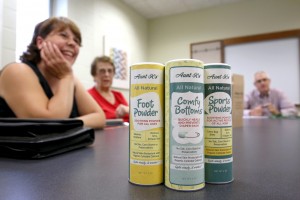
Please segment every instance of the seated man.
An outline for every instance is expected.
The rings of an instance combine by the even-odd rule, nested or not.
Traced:
[[[254,78],[254,84],[256,88],[247,95],[245,99],[244,106],[244,115],[257,116],[281,116],[279,115],[288,116],[292,116],[296,115],[296,109],[293,103],[289,101],[285,95],[280,91],[276,89],[270,88],[270,83],[271,81],[267,73],[263,72],[264,71],[260,71],[255,73]]]

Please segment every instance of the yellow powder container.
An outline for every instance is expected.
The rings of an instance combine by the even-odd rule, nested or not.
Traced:
[[[163,117],[164,107],[164,65],[159,63],[139,63],[131,66],[130,69],[130,128],[129,151],[129,182],[140,185],[155,185],[163,183],[163,157],[164,121]]]
[[[233,164],[232,145],[232,107],[231,90],[232,86],[231,81],[231,68],[229,65],[222,63],[209,63],[204,65],[205,95],[205,179],[206,183],[219,184],[229,183],[233,181],[232,164]]]
[[[187,191],[192,191],[201,189],[205,187],[204,172],[204,100],[204,73],[203,64],[200,60],[190,59],[181,59],[179,60],[172,60],[166,63],[165,72],[165,186],[174,190]]]

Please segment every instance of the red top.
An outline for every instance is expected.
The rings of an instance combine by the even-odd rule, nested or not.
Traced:
[[[106,116],[106,119],[116,119],[116,116],[115,111],[120,104],[122,104],[128,106],[128,104],[122,93],[117,91],[112,90],[111,92],[112,92],[115,98],[115,104],[112,104],[105,99],[96,89],[95,87],[92,88],[87,91],[91,94],[91,95],[101,107],[103,110]],[[123,119],[124,122],[129,122],[129,116],[130,115],[126,114]]]

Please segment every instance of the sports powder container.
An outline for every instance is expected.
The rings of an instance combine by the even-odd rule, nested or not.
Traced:
[[[200,60],[190,59],[182,59],[178,60],[172,60],[166,63],[165,72],[165,186],[174,190],[187,191],[192,191],[201,189],[205,187],[204,172],[204,94],[204,73],[203,64]]]
[[[129,182],[140,185],[155,185],[163,183],[163,159],[164,151],[163,147],[164,135],[164,121],[163,117],[164,107],[164,65],[159,63],[140,63],[130,66],[130,125],[129,130],[130,134],[129,143]]]
[[[205,96],[205,115],[204,113],[205,121],[205,180],[207,183],[220,184],[228,183],[233,181],[232,165],[233,161],[232,148],[232,110],[231,87],[232,87],[231,80],[231,68],[229,65],[221,63],[212,63],[208,64],[205,64],[204,68]]]

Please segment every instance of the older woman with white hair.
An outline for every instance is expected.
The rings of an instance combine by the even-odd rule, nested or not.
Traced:
[[[127,102],[125,98],[122,93],[111,88],[113,82],[113,78],[115,74],[115,67],[113,62],[111,58],[107,56],[102,56],[100,57],[96,57],[93,61],[91,65],[91,74],[93,77],[95,84],[96,85],[88,90],[91,95],[96,101],[103,110],[107,119],[113,119],[122,118],[124,122],[129,122],[129,107]]]

